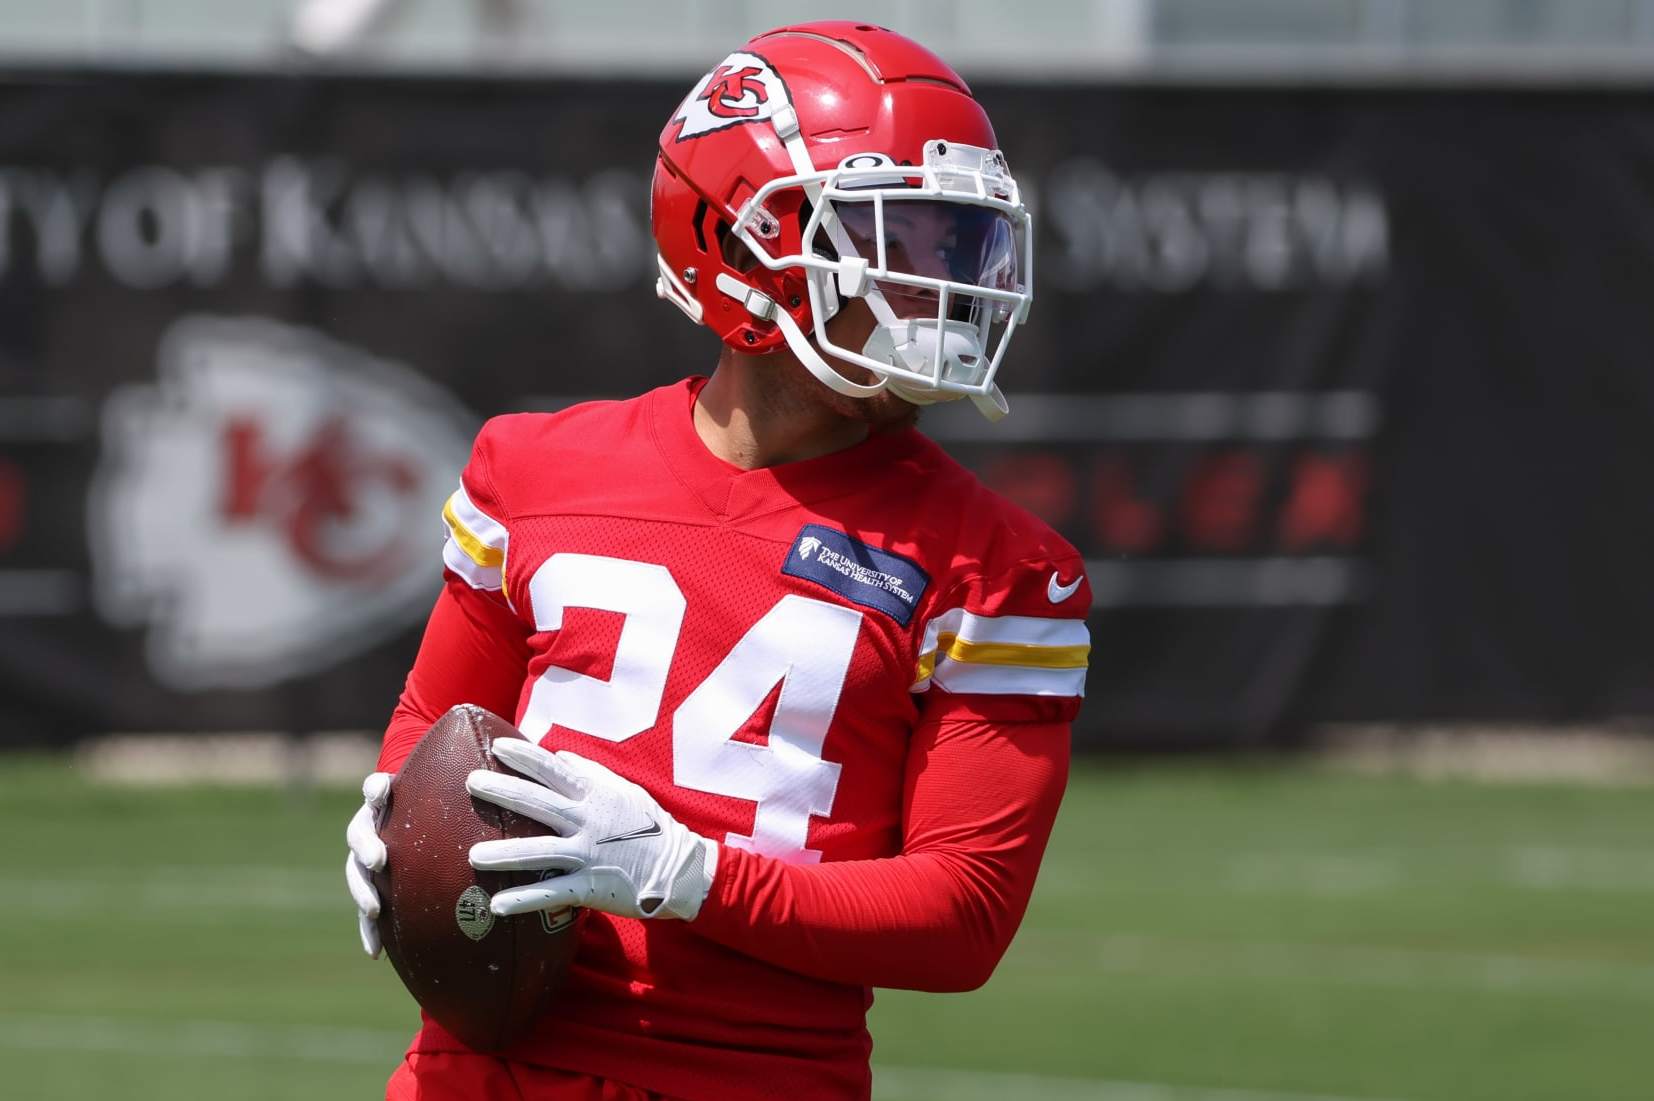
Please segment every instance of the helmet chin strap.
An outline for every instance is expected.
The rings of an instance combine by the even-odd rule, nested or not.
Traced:
[[[921,388],[910,388],[895,380],[887,378],[887,388],[895,395],[912,404],[921,406],[949,402],[965,396],[961,394]],[[996,422],[1004,418],[1009,412],[1008,402],[996,384],[992,384],[987,395],[969,395],[972,405],[990,422]]]
[[[816,348],[808,339],[788,312],[778,310],[774,319],[782,330],[790,349],[811,374],[831,389],[846,396],[865,398],[873,396],[885,390],[890,384],[888,377],[880,375],[876,384],[866,385],[850,381],[828,364]]]
[[[983,395],[972,395],[971,400],[978,412],[990,422],[997,422],[1009,414],[1009,403],[997,384],[991,384],[989,392]]]
[[[814,377],[834,391],[849,397],[868,398],[886,389],[888,380],[881,376],[876,384],[866,385],[852,382],[833,369],[810,342],[789,312],[778,308],[772,299],[726,273],[719,273],[715,284],[720,291],[741,302],[748,312],[757,319],[773,322],[780,328],[791,351]]]

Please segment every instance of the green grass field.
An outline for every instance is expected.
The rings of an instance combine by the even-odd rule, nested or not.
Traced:
[[[1484,786],[1356,777],[1287,766],[1086,768],[1076,773],[1029,918],[997,976],[980,993],[949,996],[880,992],[873,1017],[879,1099],[1088,1099],[1108,1101],[1586,1101],[1654,1098],[1654,791]],[[390,967],[361,958],[340,872],[351,792],[107,789],[84,784],[60,761],[0,756],[0,1096],[32,1101],[376,1098],[416,1018]]]

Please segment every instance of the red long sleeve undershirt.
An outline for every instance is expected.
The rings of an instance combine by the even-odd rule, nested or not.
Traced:
[[[1067,775],[1068,724],[1018,724],[1012,729],[985,721],[923,722],[915,731],[906,774],[903,853],[895,857],[798,866],[722,846],[714,886],[693,927],[709,938],[769,962],[815,977],[860,985],[940,991],[974,990],[989,978],[1023,917]]]
[[[903,852],[893,857],[797,866],[722,845],[712,890],[691,928],[708,938],[761,960],[808,976],[857,985],[941,991],[971,990],[985,982],[1004,953],[1025,911],[1067,777],[1069,730],[1065,722],[999,723],[972,719],[924,718],[914,729],[905,774]],[[433,611],[421,648],[386,733],[379,768],[394,772],[429,726],[455,703],[471,702],[508,716],[515,712],[529,652],[522,624],[505,607],[451,579]]]

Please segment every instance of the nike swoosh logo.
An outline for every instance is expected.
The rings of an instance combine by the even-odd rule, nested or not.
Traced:
[[[1077,575],[1073,581],[1066,585],[1059,584],[1059,573],[1054,571],[1048,582],[1047,595],[1050,602],[1056,604],[1063,602],[1075,593],[1084,579],[1084,574]]]
[[[658,822],[651,820],[647,826],[641,827],[628,832],[599,839],[595,844],[602,844],[637,839],[662,834],[662,829]]]

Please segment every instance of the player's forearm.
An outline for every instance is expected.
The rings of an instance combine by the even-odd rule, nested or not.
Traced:
[[[698,933],[759,959],[812,977],[855,985],[948,992],[976,989],[986,981],[1008,945],[1017,922],[972,883],[973,875],[961,861],[933,853],[813,866],[794,866],[725,847],[721,849],[719,869],[712,891],[693,925]]]
[[[398,771],[419,740],[435,721],[416,711],[403,700],[399,702],[383,736],[380,755],[375,771],[394,773]]]
[[[887,858],[796,866],[724,846],[712,889],[692,928],[723,944],[800,974],[853,984],[938,991],[972,990],[987,980],[1008,946],[1026,908],[1067,778],[1068,730],[1066,723],[1022,724],[1014,728],[983,722],[921,724],[910,752],[903,854]]]

